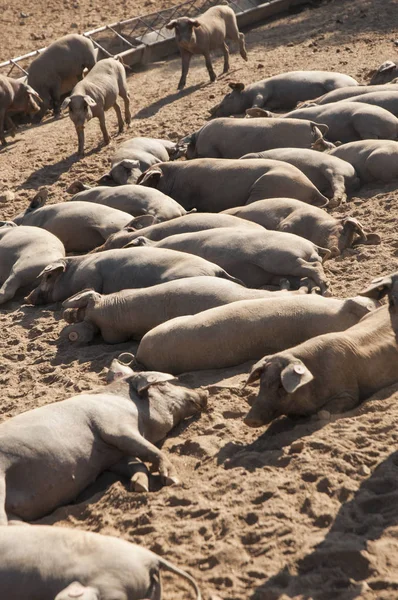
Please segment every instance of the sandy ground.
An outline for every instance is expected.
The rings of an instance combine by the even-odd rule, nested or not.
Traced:
[[[97,484],[94,497],[61,509],[43,521],[117,535],[146,546],[188,569],[198,579],[206,599],[299,600],[390,600],[398,597],[398,515],[397,388],[384,390],[353,413],[329,421],[281,419],[263,430],[249,430],[241,421],[248,408],[241,386],[244,374],[220,373],[200,382],[212,383],[208,411],[175,431],[163,444],[181,475],[182,485],[139,495],[129,493],[126,483],[105,474]],[[110,156],[117,143],[136,135],[174,138],[198,128],[207,116],[207,109],[225,93],[228,81],[251,81],[291,69],[326,69],[346,72],[361,81],[384,60],[397,58],[394,41],[398,28],[396,3],[391,0],[334,0],[252,29],[247,35],[250,63],[244,64],[236,53],[231,56],[232,73],[210,86],[202,59],[194,59],[185,92],[176,93],[180,64],[178,57],[129,76],[134,118],[130,131],[112,139],[111,147],[101,147],[98,123],[92,122],[87,128],[87,157],[77,161],[75,132],[67,118],[22,131],[0,156],[0,186],[15,192],[15,200],[0,205],[0,219],[12,217],[22,209],[39,186],[50,186],[50,201],[63,201],[66,186],[78,178],[92,183],[108,168]],[[132,345],[107,346],[99,343],[76,349],[58,337],[63,326],[58,305],[35,308],[15,300],[0,310],[0,413],[5,418],[93,387],[102,382],[111,359]],[[353,295],[375,276],[397,270],[398,240],[396,224],[397,184],[366,186],[339,213],[358,217],[369,230],[377,231],[382,237],[381,246],[358,248],[327,264],[335,295]],[[32,49],[33,15],[37,24],[46,11],[45,44],[54,36],[66,33],[74,21],[83,27],[132,13],[135,3],[116,2],[111,5],[81,0],[75,10],[69,2],[9,2],[0,4],[9,33],[1,41],[0,56],[7,57]],[[177,600],[190,597],[180,581],[167,577],[165,597]],[[116,119],[112,113],[107,118],[110,131],[116,132]],[[33,14],[20,26],[19,11]],[[216,71],[221,72],[222,59],[216,59]]]

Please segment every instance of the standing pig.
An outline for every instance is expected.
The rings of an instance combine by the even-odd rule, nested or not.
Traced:
[[[0,527],[0,543],[3,553],[0,569],[0,597],[6,600],[34,600],[70,600],[74,598],[81,600],[137,600],[152,598],[161,599],[162,590],[160,573],[164,571],[173,573],[190,582],[195,592],[195,600],[201,600],[201,595],[195,580],[187,573],[163,558],[146,549],[119,538],[63,527],[35,525],[28,527],[12,528]]]
[[[37,120],[41,120],[48,109],[52,106],[55,116],[60,115],[61,96],[71,91],[78,81],[82,79],[84,68],[90,69],[96,64],[96,52],[92,41],[87,37],[76,34],[69,34],[50,44],[30,65],[27,82],[40,96],[43,101],[40,111],[37,116]]]
[[[249,287],[259,288],[269,284],[278,283],[281,277],[291,279],[292,283],[303,278],[309,278],[311,287],[319,287],[323,294],[327,288],[327,282],[322,266],[322,257],[330,256],[330,251],[323,249],[300,237],[293,234],[261,230],[230,228],[220,228],[171,236],[157,242],[153,242],[144,238],[136,238],[130,245],[150,244],[163,249],[171,249],[199,256],[220,266]]]
[[[150,215],[158,222],[165,221],[188,214],[186,210],[174,200],[156,189],[152,189],[137,185],[131,184],[114,187],[103,186],[91,187],[83,184],[79,181],[72,184],[67,190],[68,193],[74,194],[70,201],[78,201],[91,202],[104,205],[130,214],[135,217],[146,215]]]
[[[207,69],[212,83],[216,80],[216,75],[213,69],[210,56],[210,51],[221,48],[224,54],[224,73],[229,72],[229,50],[225,39],[229,39],[238,43],[241,57],[247,62],[247,56],[244,35],[239,32],[235,14],[230,6],[213,6],[196,19],[182,17],[173,20],[166,25],[166,29],[174,29],[177,44],[181,53],[182,63],[182,74],[178,86],[179,91],[186,86],[186,80],[192,55],[199,54],[204,55]]]
[[[357,81],[348,75],[325,71],[294,71],[273,76],[246,86],[242,83],[229,83],[232,92],[225,96],[221,103],[209,110],[213,117],[223,117],[235,114],[242,114],[248,109],[254,107],[265,108],[272,110],[292,109],[300,102],[313,99],[334,89],[346,86],[358,86]]]
[[[255,359],[266,351],[272,353],[283,349],[322,333],[346,329],[357,322],[364,315],[374,308],[374,302],[360,298],[341,300],[324,298],[314,295],[303,295],[236,302],[202,312],[196,315],[178,317],[156,327],[146,334],[141,341],[136,356],[137,360],[147,368],[163,370],[174,374],[197,370],[228,368]]]
[[[249,289],[230,281],[212,277],[193,277],[164,283],[148,288],[133,290],[125,290],[107,295],[102,295],[91,290],[81,292],[63,302],[65,309],[63,316],[65,320],[73,325],[66,327],[62,334],[74,342],[90,342],[99,330],[106,343],[119,343],[132,339],[139,339],[151,329],[164,322],[179,316],[194,314],[222,305],[242,300],[271,297],[275,297],[279,294],[284,296],[297,293],[305,293],[305,288],[296,292]]]
[[[47,198],[47,192],[43,190],[36,195],[25,212],[13,219],[16,224],[33,226],[45,229],[53,234],[61,240],[67,252],[88,252],[100,245],[112,234],[122,229],[132,220],[130,214],[109,207],[86,202],[63,203],[44,206]]]
[[[37,288],[27,297],[27,301],[35,305],[61,301],[88,287],[106,294],[130,288],[149,287],[164,282],[187,277],[201,276],[205,275],[224,278],[236,282],[236,280],[218,266],[199,257],[176,251],[153,248],[131,248],[129,249],[117,249],[91,255],[70,257],[48,264],[41,274],[41,280]]]
[[[255,202],[245,207],[240,207],[227,211],[228,213],[257,223],[268,229],[294,234],[309,240],[318,246],[329,249],[333,256],[338,256],[346,249],[358,244],[380,244],[380,237],[376,234],[367,234],[357,219],[349,217],[337,219],[327,213],[321,209],[290,198],[274,198]]]
[[[262,427],[281,415],[304,416],[312,415],[322,409],[332,413],[340,413],[351,409],[377,391],[398,381],[397,311],[398,291],[398,274],[376,280],[363,294],[378,299],[389,293],[389,307],[383,306],[345,331],[320,335],[282,352],[264,357],[253,367],[246,384],[251,384],[260,378],[260,388],[258,394],[244,422],[251,427]]]
[[[20,414],[0,424],[0,525],[6,525],[9,519],[35,520],[47,515],[58,507],[71,502],[104,471],[118,464],[124,458],[147,461],[155,465],[166,484],[177,483],[176,472],[168,457],[154,445],[166,437],[170,430],[181,421],[206,407],[206,394],[200,391],[193,391],[165,373],[131,373],[127,378],[123,376],[124,370],[120,368],[119,379],[103,389],[85,393]]]
[[[137,183],[158,189],[173,198],[188,210],[194,208],[203,212],[218,212],[266,198],[283,196],[296,198],[315,205],[324,206],[328,203],[327,198],[321,194],[302,172],[292,165],[278,161],[260,159],[238,160],[201,158],[194,161],[163,163],[156,165],[143,174]]]
[[[248,153],[259,152],[275,148],[293,147],[300,148],[310,148],[315,143],[323,140],[323,134],[327,132],[327,127],[320,124],[318,125],[312,122],[292,119],[287,120],[283,118],[258,118],[242,119],[220,118],[209,122],[191,136],[186,155],[188,159],[201,157],[206,158],[239,158]]]
[[[323,123],[328,126],[328,136],[330,140],[334,142],[339,141],[345,143],[363,139],[396,139],[398,135],[398,119],[388,111],[380,107],[348,101],[335,103],[298,109],[292,111],[283,116],[289,118],[310,120]]]
[[[262,152],[246,154],[242,159],[257,158],[279,160],[290,163],[302,171],[317,188],[322,193],[332,200],[329,201],[329,208],[336,207],[347,200],[346,190],[352,191],[359,187],[360,181],[352,165],[347,162],[329,154],[310,149],[282,148],[275,149]]]
[[[171,153],[175,150],[176,144],[168,140],[157,139],[153,138],[136,137],[121,144],[116,150],[111,160],[111,170],[98,181],[99,185],[114,185],[135,184],[142,173],[148,169],[152,165],[162,162],[167,162]]]
[[[61,241],[51,233],[35,227],[23,226],[17,227],[13,222],[7,222],[0,227],[0,305],[13,298],[19,288],[27,286],[31,286],[48,262],[62,259],[65,255],[65,250]]]
[[[177,218],[165,223],[157,223],[142,227],[142,220],[140,220],[137,228],[136,223],[137,219],[124,229],[110,236],[103,245],[96,250],[99,251],[117,248],[122,248],[132,241],[143,237],[154,241],[158,241],[177,234],[201,231],[217,228],[231,227],[240,228],[254,228],[261,233],[261,227],[246,220],[235,217],[231,215],[212,213],[199,213]]]
[[[15,127],[9,112],[23,112],[29,114],[36,114],[40,109],[37,101],[42,102],[39,94],[30,86],[18,80],[6,76],[0,75],[0,141],[3,146],[7,144],[4,133],[5,123],[7,123],[8,129],[11,130],[11,135],[15,136]]]
[[[331,151],[331,155],[342,159],[352,164],[360,178],[362,184],[377,181],[389,182],[398,178],[398,142],[389,140],[362,140],[343,145]]]
[[[94,117],[98,117],[105,144],[109,144],[110,140],[105,121],[105,112],[114,107],[117,116],[119,133],[123,131],[124,125],[121,110],[117,102],[118,94],[123,98],[125,111],[125,119],[128,126],[131,121],[131,117],[129,105],[129,96],[124,66],[117,60],[111,58],[102,60],[96,64],[86,77],[73,88],[72,93],[62,104],[61,109],[69,108],[69,115],[75,126],[78,139],[78,152],[79,156],[84,156],[84,124]]]

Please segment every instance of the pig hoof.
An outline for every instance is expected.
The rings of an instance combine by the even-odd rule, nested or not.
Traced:
[[[171,476],[167,475],[162,477],[162,481],[165,486],[178,485],[179,485],[180,481],[179,480],[176,476]]]
[[[142,493],[149,492],[149,483],[148,478],[146,474],[141,472],[134,475],[132,479],[131,480],[130,487],[130,491],[135,492]]]

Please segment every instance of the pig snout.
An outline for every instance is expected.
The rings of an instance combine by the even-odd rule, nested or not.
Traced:
[[[244,419],[244,423],[248,426],[254,428],[258,428],[268,424],[280,415],[277,410],[263,404],[255,401],[253,405],[249,411]]]
[[[27,296],[26,295],[25,301],[29,304],[36,305],[40,305],[45,304],[49,302],[48,295],[39,287],[35,289]]]

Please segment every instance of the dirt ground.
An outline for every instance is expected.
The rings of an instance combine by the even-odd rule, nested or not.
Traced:
[[[95,495],[58,511],[42,521],[121,536],[160,553],[191,572],[199,581],[205,600],[257,600],[391,600],[398,597],[398,453],[397,449],[398,387],[384,390],[352,413],[327,421],[281,419],[263,430],[250,430],[241,421],[248,408],[241,387],[246,372],[237,375],[235,371],[211,375],[209,410],[173,432],[164,444],[181,477],[182,485],[139,495],[130,493],[125,482],[104,474],[95,488]],[[78,178],[93,183],[108,168],[110,156],[118,143],[136,135],[177,138],[198,128],[208,116],[207,109],[226,93],[228,81],[251,81],[292,69],[325,69],[345,72],[365,83],[368,73],[385,60],[398,58],[394,44],[398,31],[397,3],[392,0],[334,0],[260,25],[245,33],[250,57],[247,66],[235,52],[231,58],[232,72],[210,86],[202,59],[194,59],[185,92],[176,93],[180,64],[178,57],[158,63],[129,77],[134,119],[130,130],[112,140],[110,147],[100,145],[99,125],[92,121],[87,128],[87,157],[77,161],[75,132],[68,118],[22,130],[0,155],[0,188],[12,190],[16,199],[0,204],[0,219],[11,218],[23,209],[38,187],[49,187],[51,202],[66,200],[65,187]],[[0,309],[0,413],[4,419],[40,405],[59,400],[102,383],[110,360],[132,344],[107,345],[98,343],[79,349],[58,338],[63,325],[58,304],[37,308],[24,305],[20,298]],[[0,41],[0,54],[4,59],[29,50],[71,30],[72,22],[83,28],[165,6],[163,2],[143,3],[121,1],[108,4],[97,0],[0,2],[7,33]],[[396,219],[398,192],[397,183],[363,187],[348,204],[335,213],[358,217],[368,229],[382,235],[382,245],[357,248],[326,264],[334,292],[337,296],[352,296],[374,277],[397,270],[398,242]],[[166,577],[166,598],[179,599],[191,597],[178,579]],[[44,32],[45,42],[31,40],[31,33]],[[116,117],[108,115],[109,130],[116,132]],[[20,11],[30,14],[21,26]],[[216,71],[221,72],[222,59],[216,59]]]

